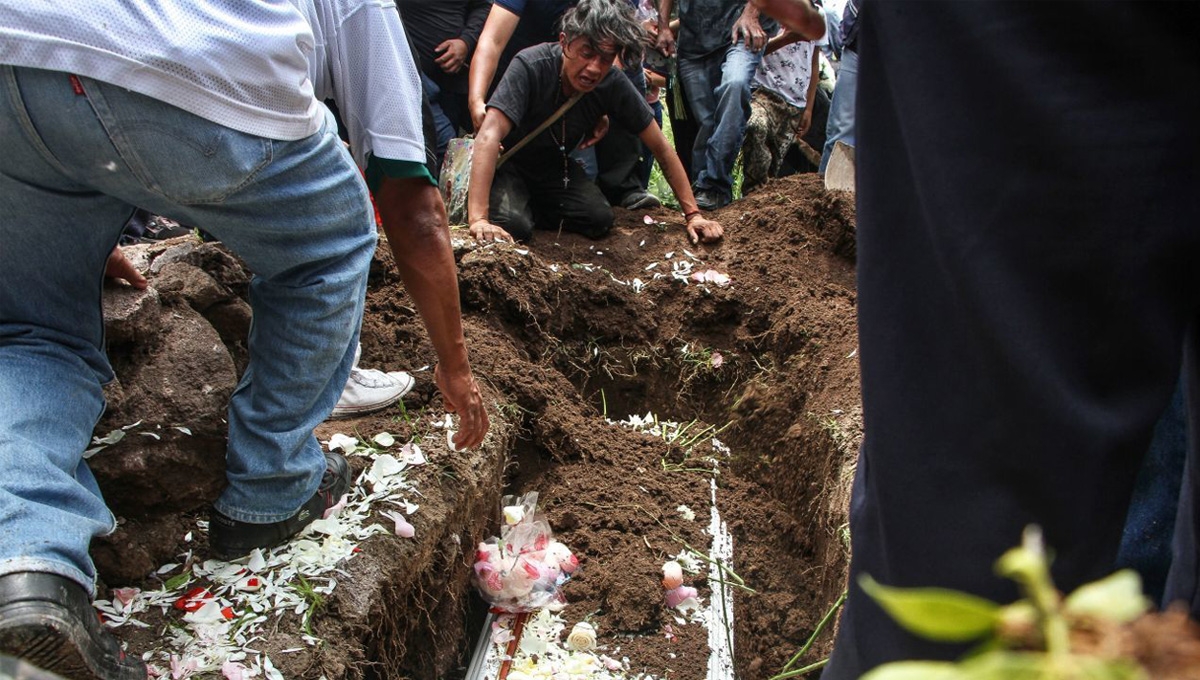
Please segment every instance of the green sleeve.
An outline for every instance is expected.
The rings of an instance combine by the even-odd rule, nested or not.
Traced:
[[[423,178],[428,180],[432,185],[437,186],[437,182],[426,165],[418,162],[379,158],[371,154],[368,159],[365,175],[368,186],[372,193],[377,192],[384,176],[395,178]]]

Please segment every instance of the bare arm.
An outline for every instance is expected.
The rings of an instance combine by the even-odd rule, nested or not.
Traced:
[[[761,11],[777,19],[782,25],[799,34],[806,40],[818,40],[825,35],[825,24],[824,19],[818,10],[807,0],[749,0]]]
[[[656,123],[652,122],[638,136],[651,151],[663,170],[665,176],[684,212],[689,239],[693,244],[702,241],[709,242],[719,240],[723,234],[723,227],[715,221],[704,218],[701,214],[685,171],[673,147]]]
[[[806,94],[806,103],[805,110],[802,116],[799,130],[797,132],[797,137],[804,137],[808,132],[811,126],[815,100],[818,87],[819,77],[819,58],[820,50],[814,43],[813,48],[813,53],[810,70],[810,78]]]
[[[472,236],[481,241],[488,240],[513,240],[512,236],[502,228],[490,222],[489,215],[490,192],[494,178],[501,142],[514,126],[507,116],[495,109],[488,109],[480,130],[473,144],[471,170],[468,193],[468,222]]]
[[[473,125],[477,131],[481,129],[486,113],[486,99],[488,90],[495,75],[500,57],[519,23],[520,17],[514,13],[497,5],[493,5],[488,15],[470,64],[468,86],[468,106]]]
[[[459,414],[460,428],[454,439],[455,447],[470,448],[481,443],[489,427],[488,416],[478,387],[471,372],[461,320],[456,266],[451,246],[446,211],[438,188],[425,179],[384,177],[376,198],[384,229],[401,277],[409,294],[413,299],[438,356],[435,377],[447,410]]]
[[[803,40],[803,37],[796,33],[785,28],[768,40],[765,50],[764,55],[772,53],[788,45]]]

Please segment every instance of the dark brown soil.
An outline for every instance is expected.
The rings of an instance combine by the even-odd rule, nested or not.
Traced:
[[[680,444],[605,423],[652,411],[660,419],[692,424],[689,433],[712,427],[733,452],[720,463],[717,501],[736,542],[732,568],[756,593],[735,595],[737,677],[767,677],[779,671],[805,641],[841,590],[846,556],[843,525],[847,466],[860,432],[854,315],[853,220],[851,200],[827,193],[813,175],[771,182],[754,195],[719,212],[728,237],[713,248],[687,245],[678,216],[665,209],[648,214],[666,224],[646,226],[643,214],[617,210],[617,226],[608,239],[593,241],[565,233],[539,232],[528,249],[499,245],[460,252],[460,284],[472,360],[498,416],[517,420],[521,431],[507,474],[508,492],[540,491],[541,505],[558,537],[580,555],[583,566],[566,587],[568,624],[588,616],[610,649],[617,644],[635,669],[661,677],[704,678],[708,661],[707,632],[699,625],[679,626],[663,602],[661,564],[689,545],[706,550],[711,475],[699,470],[713,450],[705,436],[688,452]],[[372,278],[363,333],[363,365],[393,370],[431,364],[434,355],[383,248]],[[670,269],[665,253],[682,260],[685,248],[696,256],[696,270],[716,269],[732,278],[729,287],[690,285],[651,276]],[[397,429],[394,411],[355,422],[358,433]],[[434,395],[427,372],[405,409],[418,409]],[[712,590],[703,575],[688,578],[707,602]],[[649,284],[640,294],[617,282],[636,278]],[[817,660],[829,649],[827,634],[805,661]],[[689,523],[675,508],[687,504],[699,517]],[[714,368],[713,351],[725,360]]]
[[[602,241],[541,231],[529,247],[475,246],[455,231],[463,316],[473,367],[488,400],[495,431],[482,451],[454,454],[430,444],[430,464],[411,471],[424,499],[414,521],[420,541],[378,537],[364,543],[312,628],[325,643],[300,653],[270,655],[285,678],[432,678],[462,676],[485,606],[468,584],[475,543],[497,528],[500,494],[539,491],[541,508],[559,538],[579,555],[581,567],[565,587],[567,626],[586,618],[597,627],[603,654],[629,660],[629,672],[685,680],[707,677],[708,633],[700,624],[681,625],[664,603],[661,566],[689,546],[706,553],[713,478],[720,512],[734,540],[731,572],[747,586],[733,595],[735,677],[768,678],[784,668],[843,590],[847,555],[846,506],[852,462],[861,434],[855,323],[853,202],[850,197],[827,193],[814,175],[775,181],[718,213],[728,236],[717,246],[690,246],[677,213],[667,210],[633,213],[618,209],[615,231]],[[383,242],[373,263],[362,333],[363,367],[414,371],[419,383],[402,404],[356,420],[330,421],[317,430],[322,440],[339,431],[365,439],[386,430],[401,440],[429,435],[431,418],[442,410],[428,367],[436,357]],[[160,517],[129,516],[121,532],[96,544],[97,561],[108,584],[156,588],[142,576],[165,555],[206,555],[202,532],[188,545],[181,539],[204,515],[197,497],[194,508]],[[680,436],[655,436],[609,422],[648,414],[683,426]],[[151,615],[148,628],[115,629],[135,653],[150,649],[169,621]],[[300,626],[289,613],[257,648],[267,652],[304,646],[293,632]],[[688,261],[697,273],[711,268],[731,277],[729,286],[672,280],[672,264]],[[685,577],[707,604],[715,593],[706,570]],[[826,631],[798,667],[827,656],[831,635]],[[122,507],[121,487],[105,489],[116,507]],[[695,520],[685,519],[680,505],[695,511]],[[245,359],[233,343],[234,365]],[[713,434],[729,449],[714,450]]]

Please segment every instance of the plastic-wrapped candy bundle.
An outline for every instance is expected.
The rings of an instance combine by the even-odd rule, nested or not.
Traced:
[[[450,139],[440,172],[439,182],[450,225],[466,223],[467,200],[473,148],[473,139],[469,137]]]
[[[567,546],[554,540],[548,523],[536,514],[537,492],[531,492],[522,497],[506,496],[502,499],[503,509],[500,536],[487,539],[478,545],[474,570],[474,581],[482,596],[497,610],[514,613],[527,612],[543,608],[560,609],[566,604],[559,588],[571,577],[579,562]]]

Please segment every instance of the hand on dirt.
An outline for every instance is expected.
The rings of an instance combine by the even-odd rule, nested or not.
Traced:
[[[578,148],[582,150],[593,146],[601,140],[608,132],[610,125],[610,121],[608,115],[603,115],[598,120],[592,132],[591,136],[583,141]]]
[[[468,50],[466,42],[459,38],[452,38],[443,42],[436,47],[434,52],[441,53],[435,60],[439,67],[446,73],[457,73],[465,63]]]
[[[721,239],[723,235],[723,227],[717,221],[707,219],[701,216],[697,215],[687,222],[686,226],[691,243],[695,244],[699,242],[714,242]]]
[[[513,242],[514,240],[510,234],[502,228],[485,220],[477,220],[470,225],[470,234],[479,242],[483,243],[499,241]]]
[[[463,371],[444,371],[439,363],[435,368],[435,381],[443,396],[444,405],[447,412],[457,413],[459,417],[459,430],[452,440],[456,449],[476,447],[482,442],[489,428],[489,419],[477,384],[468,367]]]
[[[143,290],[147,288],[148,281],[123,254],[119,247],[114,247],[106,262],[105,277],[126,281],[136,289]]]

